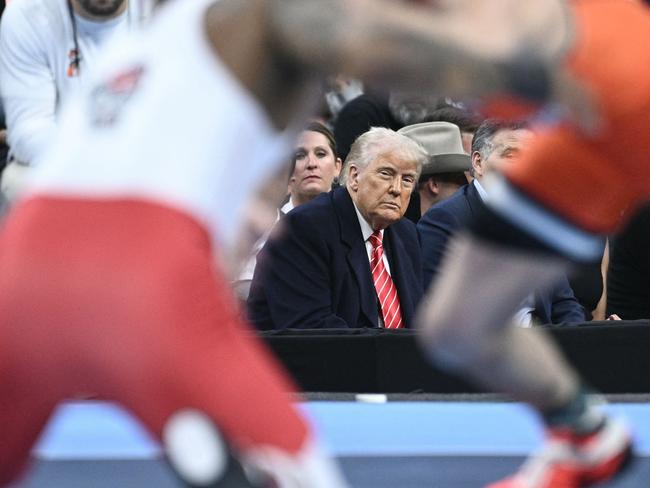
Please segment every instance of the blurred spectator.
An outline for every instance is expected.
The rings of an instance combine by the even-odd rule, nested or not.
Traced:
[[[331,189],[341,170],[342,162],[337,156],[334,138],[330,130],[322,124],[317,122],[311,122],[300,134],[296,142],[289,180],[290,198],[271,222],[267,220],[256,227],[252,232],[257,238],[248,257],[243,259],[244,265],[233,284],[236,295],[244,301],[248,298],[251,282],[253,278],[257,260],[257,255],[266,242],[273,227],[280,217],[300,205]],[[276,176],[282,179],[284,174],[283,184],[287,181],[285,169]]]
[[[481,120],[479,116],[465,109],[452,105],[448,105],[437,109],[427,116],[423,122],[449,122],[459,127],[462,138],[462,145],[464,150],[468,155],[471,154],[471,147],[473,136],[481,122]]]
[[[607,315],[616,314],[625,320],[650,319],[650,206],[646,206],[636,214],[619,234],[610,239],[609,264],[607,276]]]
[[[417,226],[420,235],[423,265],[424,289],[428,288],[438,272],[441,259],[445,252],[449,238],[464,227],[471,217],[480,214],[489,195],[482,184],[486,175],[516,160],[518,154],[532,136],[532,132],[522,123],[487,120],[477,129],[472,146],[472,161],[475,177],[473,182],[464,186],[448,199],[430,208],[423,216]],[[565,277],[550,290],[541,290],[528,297],[522,304],[514,319],[519,325],[528,326],[538,323],[543,324],[578,323],[585,321],[585,312],[575,297]]]
[[[286,187],[290,172],[293,170],[293,165],[287,162],[284,166],[280,166],[274,174],[268,176],[249,200],[242,215],[242,222],[236,240],[236,244],[228,247],[229,255],[225,255],[223,249],[217,260],[228,267],[228,276],[232,277],[232,287],[236,295],[244,305],[249,293],[250,285],[256,265],[257,255],[264,245],[273,228],[277,223],[282,213],[279,208],[286,195]]]
[[[420,215],[424,214],[431,206],[448,198],[452,195],[462,186],[468,183],[465,173],[469,171],[471,167],[470,156],[463,150],[461,134],[458,126],[447,122],[429,122],[404,127],[398,132],[418,142],[426,151],[429,157],[423,168],[418,183],[418,189],[420,204]]]
[[[367,131],[372,127],[385,127],[393,130],[397,130],[405,126],[423,122],[442,105],[447,104],[446,100],[432,95],[405,93],[397,91],[392,91],[387,99],[377,94],[364,94],[347,103],[342,110],[334,126],[334,132],[340,157],[345,160],[352,144],[359,136]]]
[[[16,185],[20,185],[22,173],[14,164],[25,166],[36,162],[51,138],[56,124],[56,115],[61,104],[72,91],[88,80],[88,73],[95,63],[99,47],[114,33],[129,29],[139,23],[146,14],[142,1],[116,0],[22,0],[10,3],[3,14],[0,30],[0,88],[5,110],[11,161],[7,167],[7,171],[11,170]]]
[[[329,191],[337,181],[342,167],[342,160],[337,156],[336,145],[332,132],[322,124],[317,122],[311,122],[300,135],[297,141],[294,153],[294,169],[289,181],[290,200],[282,207],[282,212],[287,213],[292,209],[314,198],[321,193]]]
[[[330,114],[330,123],[334,122],[345,105],[352,100],[360,96],[364,93],[362,81],[357,80],[340,74],[338,75],[329,77],[326,82],[325,100]]]
[[[339,156],[345,161],[352,145],[357,138],[362,134],[366,132],[372,127],[384,127],[394,130],[398,130],[404,125],[395,118],[389,109],[387,100],[381,96],[369,93],[366,93],[348,102],[341,110],[338,117],[335,122],[333,131],[334,133]]]
[[[397,90],[392,90],[389,95],[388,104],[390,112],[402,127],[419,123],[427,120],[430,115],[439,108],[448,104],[448,100],[429,93],[421,93],[405,92]]]
[[[356,140],[346,161],[343,173],[343,187],[322,195],[290,212],[283,220],[282,233],[276,236],[275,232],[260,252],[248,302],[251,321],[260,329],[309,328],[408,327],[413,325],[415,309],[422,295],[421,263],[417,232],[414,225],[403,217],[426,155],[422,148],[410,139],[385,128],[373,128]]]

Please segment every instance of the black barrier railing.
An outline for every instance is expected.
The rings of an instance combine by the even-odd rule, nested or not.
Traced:
[[[432,366],[417,341],[417,333],[407,330],[360,329],[336,330],[286,330],[261,333],[262,337],[285,365],[303,390],[312,392],[429,393],[469,393],[482,392],[464,381]],[[623,321],[617,322],[593,322],[583,325],[547,329],[555,338],[570,361],[590,384],[604,393],[650,393],[650,321]]]

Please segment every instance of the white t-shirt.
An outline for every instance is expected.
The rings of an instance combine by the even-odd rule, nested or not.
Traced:
[[[6,114],[6,124],[8,128],[8,140],[13,157],[23,162],[34,164],[51,139],[56,121],[56,114],[61,103],[87,80],[89,71],[95,65],[99,48],[111,35],[135,27],[148,15],[148,0],[130,0],[126,11],[118,17],[102,22],[92,21],[75,14],[75,19],[80,57],[80,70],[69,74],[73,51],[75,47],[72,23],[66,0],[17,0],[8,5],[3,15],[0,30],[0,89]]]
[[[202,222],[214,237],[229,246],[244,206],[250,195],[289,155],[296,131],[281,135],[275,130],[262,107],[239,83],[219,60],[208,43],[204,22],[205,10],[214,0],[179,0],[166,5],[146,29],[113,39],[93,74],[94,78],[80,97],[76,97],[64,108],[58,133],[49,155],[32,173],[25,195],[44,194],[95,199],[108,198],[130,198],[147,199],[183,210]]]

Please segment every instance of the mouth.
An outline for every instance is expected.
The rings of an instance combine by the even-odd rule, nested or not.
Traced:
[[[303,181],[307,182],[312,181],[317,181],[322,179],[322,178],[316,175],[311,175],[304,178]]]
[[[398,204],[391,202],[384,202],[383,201],[382,206],[390,208],[396,210],[400,211],[400,207]]]

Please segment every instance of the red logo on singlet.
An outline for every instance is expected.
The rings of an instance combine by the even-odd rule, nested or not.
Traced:
[[[92,124],[99,127],[106,127],[114,125],[129,100],[137,90],[145,70],[142,65],[137,65],[125,71],[123,71],[93,89],[91,95],[91,113],[90,113]]]

